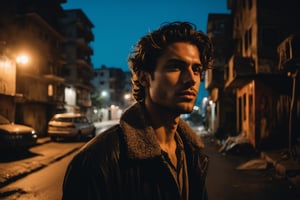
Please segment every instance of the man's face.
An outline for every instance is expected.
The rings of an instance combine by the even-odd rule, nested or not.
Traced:
[[[197,96],[200,84],[200,73],[202,66],[200,60],[200,54],[196,46],[188,43],[181,42],[177,42],[172,44],[168,46],[163,55],[158,59],[156,68],[153,75],[153,79],[150,79],[149,84],[149,95],[150,101],[161,106],[166,108],[172,112],[179,114],[191,112],[194,106],[195,101]]]

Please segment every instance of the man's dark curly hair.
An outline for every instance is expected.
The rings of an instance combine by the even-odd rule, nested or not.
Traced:
[[[203,66],[204,71],[205,70],[212,67],[213,55],[213,49],[212,44],[208,37],[202,31],[196,30],[196,25],[189,22],[180,22],[176,21],[176,22],[162,24],[162,25],[159,29],[149,33],[140,39],[134,49],[129,56],[128,61],[129,67],[132,73],[133,95],[136,101],[143,101],[145,97],[145,89],[138,80],[138,75],[140,71],[144,71],[149,72],[152,76],[155,69],[157,60],[164,52],[167,47],[171,44],[177,42],[186,42],[195,45],[198,49],[200,53],[200,60]]]

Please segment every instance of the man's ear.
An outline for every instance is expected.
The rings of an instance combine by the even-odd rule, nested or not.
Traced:
[[[145,71],[140,71],[138,74],[138,79],[140,83],[143,87],[148,87],[150,82],[150,73]]]

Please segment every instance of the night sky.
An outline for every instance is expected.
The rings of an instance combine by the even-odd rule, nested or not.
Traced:
[[[133,47],[139,38],[149,32],[159,27],[163,22],[180,21],[189,21],[196,24],[197,28],[205,32],[206,32],[207,18],[209,13],[230,13],[227,9],[227,0],[142,0],[67,0],[67,3],[62,4],[64,9],[82,9],[83,11],[94,25],[95,26],[92,30],[95,36],[95,40],[91,45],[94,50],[94,54],[92,57],[92,63],[95,69],[104,65],[108,67],[116,67],[121,68],[125,71],[128,71],[127,58]]]
[[[91,45],[94,51],[92,58],[92,63],[95,68],[99,68],[103,65],[110,67],[122,68],[123,71],[129,71],[127,60],[129,54],[140,37],[157,28],[164,22],[181,21],[188,21],[194,23],[201,31],[206,32],[208,13],[231,13],[227,8],[227,0],[69,0],[61,6],[65,9],[81,9],[95,26],[92,30],[96,39]],[[201,91],[198,96],[197,103],[198,105],[208,93],[204,86],[204,83],[201,83]]]

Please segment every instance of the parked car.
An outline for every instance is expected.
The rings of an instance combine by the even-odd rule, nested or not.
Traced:
[[[63,114],[58,114],[54,115],[50,121],[48,123],[48,133],[52,140],[56,141],[60,139],[75,139],[80,141],[81,139],[94,137],[96,133],[96,128],[93,123],[90,122],[86,116],[86,115],[78,113],[61,113]]]
[[[0,149],[7,149],[20,150],[27,149],[37,144],[37,139],[38,137],[35,130],[32,127],[20,124],[18,124],[11,122],[6,118],[4,116],[0,115]]]

